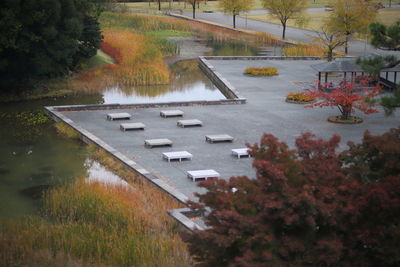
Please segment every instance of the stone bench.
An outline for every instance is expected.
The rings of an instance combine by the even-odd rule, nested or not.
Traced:
[[[149,140],[145,140],[144,143],[145,147],[152,148],[152,147],[167,146],[172,146],[172,141],[168,139],[147,139]]]
[[[184,112],[180,110],[165,110],[160,112],[160,116],[164,118],[173,117],[183,117]]]
[[[180,120],[177,122],[177,126],[184,128],[187,127],[192,127],[197,126],[201,127],[202,126],[202,122],[200,120],[194,119],[190,119],[192,120]]]
[[[143,130],[145,129],[145,125],[142,123],[122,123],[124,124],[120,124],[120,129],[121,131],[136,130]]]
[[[234,138],[226,134],[222,134],[218,135],[206,135],[205,138],[206,142],[212,143],[217,142],[231,142],[235,139]]]
[[[231,152],[232,150],[232,155],[236,156],[237,158],[241,158],[242,156],[244,157],[248,157],[250,156],[249,152],[249,148],[241,148],[237,149],[232,149]]]
[[[199,179],[203,179],[207,180],[209,178],[219,178],[220,176],[220,174],[214,170],[210,169],[206,169],[208,170],[203,170],[187,171],[187,175],[189,179],[190,177],[194,182]]]
[[[110,120],[122,120],[127,119],[127,120],[131,119],[132,116],[128,113],[111,113],[107,114],[107,119]]]
[[[161,154],[163,154],[163,158],[167,159],[169,163],[172,160],[178,159],[181,163],[182,159],[186,159],[191,160],[193,156],[189,152],[185,151],[178,151],[174,152],[165,152]]]

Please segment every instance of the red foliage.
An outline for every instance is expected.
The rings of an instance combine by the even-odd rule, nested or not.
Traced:
[[[114,58],[114,59],[118,64],[122,63],[122,56],[119,49],[112,46],[108,43],[106,42],[102,42],[101,45],[102,50],[107,54]]]
[[[375,113],[378,112],[374,105],[365,101],[365,100],[374,98],[381,91],[381,87],[378,85],[371,87],[369,85],[369,80],[365,79],[356,83],[352,82],[347,84],[343,82],[337,85],[332,88],[328,89],[330,84],[326,86],[316,86],[315,90],[307,94],[311,97],[320,98],[321,100],[306,106],[307,107],[324,107],[328,106],[333,107],[338,107],[341,113],[343,121],[349,119],[350,115],[355,112],[355,108],[360,110],[367,114]]]
[[[200,203],[191,203],[192,208],[199,208],[207,211],[205,222],[210,228],[204,231],[196,231],[190,240],[190,247],[196,258],[206,266],[337,266],[373,266],[377,264],[388,266],[399,264],[398,244],[400,239],[400,173],[395,171],[380,182],[364,184],[350,177],[347,169],[354,165],[347,161],[345,168],[341,159],[335,151],[340,140],[339,136],[334,136],[328,141],[316,139],[312,134],[306,133],[296,140],[296,149],[290,150],[286,144],[269,134],[263,136],[259,145],[251,146],[251,153],[254,158],[253,166],[257,169],[257,178],[233,177],[228,181],[220,180],[207,180],[200,184],[207,189],[207,193],[198,196]],[[385,150],[378,145],[372,148],[381,152]],[[364,154],[371,153],[366,148]],[[399,159],[400,152],[396,152]]]

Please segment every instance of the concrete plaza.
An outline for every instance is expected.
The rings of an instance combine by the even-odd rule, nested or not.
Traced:
[[[213,169],[220,173],[222,179],[227,179],[232,176],[246,175],[255,178],[255,172],[251,165],[253,160],[246,158],[237,159],[231,155],[231,149],[245,147],[246,142],[252,144],[258,142],[263,133],[271,133],[292,146],[295,140],[302,132],[310,131],[322,138],[328,138],[335,134],[342,136],[341,149],[345,149],[349,140],[359,142],[367,129],[374,134],[381,134],[393,127],[400,127],[399,110],[393,117],[385,117],[383,112],[367,115],[357,111],[356,115],[364,119],[363,123],[355,125],[332,124],[326,121],[329,116],[340,114],[336,108],[306,108],[302,105],[286,103],[285,96],[290,92],[301,90],[305,84],[312,84],[318,78],[310,66],[323,61],[313,60],[209,60],[210,64],[227,80],[232,84],[241,95],[247,99],[247,104],[225,105],[187,106],[181,107],[129,109],[62,112],[62,114],[106,143],[139,164],[177,190],[191,198],[195,192],[204,192],[192,180],[187,178],[186,172],[190,170]],[[133,115],[131,122],[143,122],[146,126],[145,131],[120,131],[119,125],[125,121],[107,121],[105,115],[112,112],[127,112]],[[182,118],[163,118],[159,116],[160,110],[179,109],[185,112],[183,119],[200,119],[203,123],[202,127],[179,128],[175,123]],[[271,77],[251,77],[243,74],[244,69],[251,66],[257,67],[266,66],[277,67],[280,75]],[[193,156],[192,161],[170,162],[162,159],[162,152],[183,150],[190,152]],[[167,138],[173,141],[173,147],[160,147],[149,149],[144,146],[144,139]],[[204,141],[207,134],[228,134],[236,139],[231,143],[217,143],[211,144]]]

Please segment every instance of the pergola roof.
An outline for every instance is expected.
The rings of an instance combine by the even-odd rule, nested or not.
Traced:
[[[341,59],[343,60],[338,60],[327,62],[311,65],[311,67],[315,70],[319,72],[329,73],[334,72],[362,72],[364,71],[361,67],[357,65],[355,59],[347,59],[345,60]]]
[[[400,63],[394,66],[395,67],[387,68],[383,69],[382,72],[400,72]]]

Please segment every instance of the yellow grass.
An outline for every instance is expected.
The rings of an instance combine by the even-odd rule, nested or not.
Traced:
[[[284,56],[324,56],[324,48],[320,46],[312,44],[308,44],[306,45],[300,45],[284,47],[283,52]]]
[[[107,185],[96,183],[88,183],[84,177],[78,178],[74,183],[56,188],[46,193],[44,199],[43,218],[31,217],[24,220],[12,221],[0,231],[0,262],[5,266],[157,266],[190,266],[191,262],[186,245],[178,235],[176,222],[168,216],[165,210],[182,207],[180,203],[128,171],[105,152],[92,145],[87,148],[90,155],[129,182],[131,187]]]

